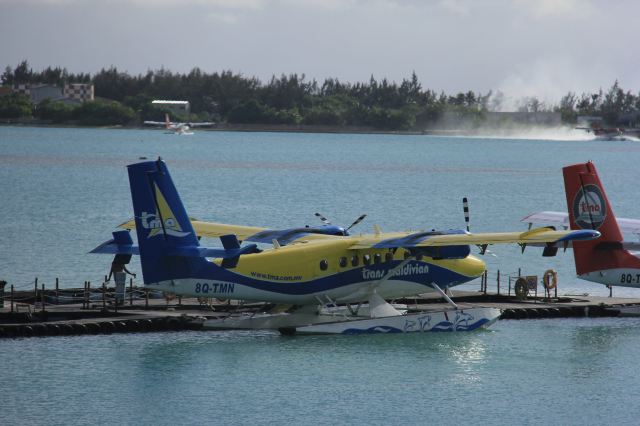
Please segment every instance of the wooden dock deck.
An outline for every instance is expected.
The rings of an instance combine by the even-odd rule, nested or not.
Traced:
[[[176,298],[168,301],[163,298],[125,298],[122,305],[117,306],[108,298],[84,300],[80,303],[58,303],[49,296],[42,305],[42,296],[30,299],[23,294],[18,298],[21,302],[12,302],[5,296],[4,307],[0,307],[0,338],[94,334],[187,330],[196,330],[200,328],[204,319],[219,318],[238,312],[264,312],[274,306],[269,304],[255,303],[220,302],[193,298]],[[546,300],[540,297],[520,300],[513,296],[472,292],[452,291],[453,298],[461,309],[475,307],[492,307],[502,310],[502,319],[554,318],[573,317],[619,316],[621,307],[637,307],[640,312],[640,298],[618,298],[583,296],[564,296]],[[396,300],[396,303],[405,303],[411,311],[447,306],[437,295],[430,294],[420,297]],[[64,290],[71,293],[78,290]]]

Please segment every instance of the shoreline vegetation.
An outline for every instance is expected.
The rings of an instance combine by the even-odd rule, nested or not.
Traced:
[[[144,120],[163,121],[168,112],[173,122],[214,121],[213,130],[248,131],[288,131],[362,133],[450,134],[463,135],[477,134],[481,129],[539,126],[544,128],[575,125],[579,116],[598,117],[602,125],[636,127],[640,114],[640,92],[636,95],[622,89],[617,81],[605,92],[576,94],[570,91],[555,105],[546,104],[534,96],[511,101],[501,92],[478,93],[470,91],[450,95],[423,88],[415,73],[398,84],[384,79],[378,81],[372,76],[368,82],[345,83],[333,78],[318,82],[297,74],[274,76],[267,83],[229,71],[206,73],[195,67],[186,75],[162,69],[133,76],[114,67],[103,69],[94,75],[69,73],[65,68],[48,68],[34,72],[24,60],[14,69],[8,66],[0,77],[0,123],[92,127],[143,127]],[[50,85],[59,87],[70,83],[92,84],[95,91],[95,100],[83,102],[45,99],[35,104],[30,97],[13,90],[20,85]],[[181,114],[151,105],[153,99],[187,100],[191,107],[190,112]],[[513,112],[503,112],[508,106],[510,102]]]
[[[249,124],[243,125],[224,123],[218,123],[208,127],[197,128],[198,132],[204,131],[255,132],[285,132],[318,133],[363,134],[388,134],[411,135],[469,136],[477,133],[471,130],[450,129],[408,130],[381,130],[373,128],[350,126],[298,125],[275,125]],[[122,124],[91,126],[80,125],[76,123],[54,123],[50,121],[43,121],[32,119],[0,119],[0,126],[31,127],[62,128],[89,128],[155,130],[161,133],[164,129],[135,124]]]

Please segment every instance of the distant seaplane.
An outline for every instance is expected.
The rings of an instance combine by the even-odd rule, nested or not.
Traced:
[[[190,122],[186,123],[180,122],[171,122],[168,113],[165,113],[165,122],[153,121],[144,121],[144,125],[164,126],[167,134],[188,135],[193,135],[191,128],[196,127],[205,127],[214,125],[214,122]]]
[[[590,126],[592,127],[575,127],[579,130],[584,130],[588,133],[593,133],[595,140],[610,141],[624,141],[629,140],[624,128],[612,127]]]
[[[278,230],[248,226],[192,221],[188,216],[164,161],[158,160],[129,164],[128,168],[135,220],[120,226],[136,230],[138,245],[134,245],[127,230],[113,232],[113,238],[92,251],[96,253],[140,255],[145,287],[178,295],[269,302],[281,306],[276,311],[244,318],[228,318],[205,321],[206,328],[276,329],[285,334],[337,333],[341,334],[470,330],[490,325],[500,317],[500,311],[492,308],[459,308],[446,293],[445,289],[479,278],[486,269],[485,262],[469,254],[472,246],[479,245],[483,253],[489,244],[515,243],[524,246],[531,243],[561,244],[566,241],[598,238],[600,232],[588,229],[576,231],[537,228],[525,232],[473,233],[463,230],[383,233],[376,225],[374,234],[352,235],[345,229],[330,224],[319,214],[325,225]],[[406,314],[385,300],[420,294],[435,291],[453,307]],[[200,236],[220,238],[222,248],[211,248],[200,246]],[[268,248],[258,248],[257,243],[268,244]]]

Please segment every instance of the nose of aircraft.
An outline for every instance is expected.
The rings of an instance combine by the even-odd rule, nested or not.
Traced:
[[[461,268],[460,272],[465,275],[473,279],[480,277],[484,273],[486,269],[486,265],[484,261],[477,257],[473,256],[469,256],[462,260],[464,264],[463,268]]]

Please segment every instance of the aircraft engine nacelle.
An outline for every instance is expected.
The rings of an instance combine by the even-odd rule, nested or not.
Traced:
[[[434,260],[451,259],[464,259],[470,255],[471,249],[469,245],[461,245],[457,246],[426,247],[415,248],[411,248],[410,251],[414,256],[419,254],[433,258]]]

